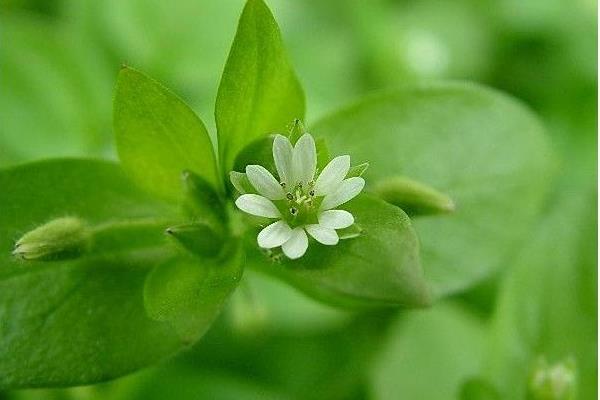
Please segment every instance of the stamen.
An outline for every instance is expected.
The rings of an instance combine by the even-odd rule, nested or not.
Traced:
[[[292,215],[296,215],[298,211],[297,208],[293,207],[290,208],[290,212]]]
[[[310,190],[309,195],[312,197],[316,196],[315,195],[315,191],[314,190]]]
[[[294,200],[294,196],[293,194],[288,192],[286,195],[286,197],[289,201],[293,201]]]
[[[286,183],[284,182],[280,182],[281,187],[284,188],[286,187]]]

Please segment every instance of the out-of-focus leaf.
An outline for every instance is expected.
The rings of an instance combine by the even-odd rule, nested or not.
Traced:
[[[180,177],[184,170],[192,171],[216,187],[220,184],[216,159],[210,139],[203,123],[185,103],[169,90],[150,78],[132,68],[124,67],[119,74],[114,102],[114,124],[118,154],[124,168],[138,183],[150,192],[171,200],[180,199],[182,191]]]
[[[313,334],[341,327],[345,323],[352,317],[352,313],[319,302],[281,281],[269,276],[250,270],[244,272],[244,281],[239,289],[233,295],[228,308],[228,318],[232,325],[242,333],[250,335],[260,335],[266,332],[288,334]]]
[[[250,234],[248,246],[253,265],[266,272],[282,278],[307,293],[325,301],[341,305],[399,305],[409,307],[425,306],[429,303],[429,290],[425,283],[419,260],[419,244],[409,219],[403,211],[371,195],[362,194],[342,207],[352,213],[357,223],[363,230],[359,237],[341,241],[335,246],[325,246],[318,243],[310,243],[307,253],[298,260],[290,260],[284,257],[279,262],[270,262],[267,256],[258,252],[254,233]]]
[[[581,184],[577,178],[567,177],[567,181],[557,188],[556,197],[541,224],[533,233],[529,244],[520,254],[514,269],[504,282],[493,323],[486,372],[490,380],[495,383],[503,398],[525,399],[528,385],[537,362],[542,358],[550,364],[564,363],[574,357],[577,380],[577,399],[597,398],[597,236],[596,185]]]
[[[110,147],[110,104],[112,80],[112,71],[99,61],[102,52],[69,33],[65,26],[51,23],[47,20],[31,16],[3,14],[0,26],[0,37],[6,38],[0,48],[0,120],[0,166],[42,158],[66,156],[104,155]]]
[[[472,84],[440,83],[410,88],[376,96],[349,107],[315,124],[312,131],[316,136],[325,138],[333,154],[351,154],[355,162],[368,161],[370,166],[364,175],[368,187],[390,176],[403,176],[419,181],[449,196],[456,203],[456,211],[448,216],[415,219],[414,224],[421,240],[423,267],[427,278],[432,282],[435,296],[440,296],[463,290],[480,281],[504,265],[507,257],[523,238],[537,214],[546,189],[551,158],[544,132],[535,116],[520,104],[501,94]]]
[[[237,153],[249,143],[269,133],[284,131],[285,127],[295,118],[302,119],[304,115],[304,94],[284,51],[279,29],[270,11],[262,0],[248,0],[241,17],[236,35],[221,79],[216,102],[215,114],[219,141],[219,154],[226,173],[232,168]]]
[[[389,329],[388,338],[374,364],[372,372],[372,392],[375,399],[385,400],[400,397],[412,399],[444,400],[458,398],[461,385],[466,380],[479,372],[484,342],[484,324],[473,315],[458,307],[446,304],[439,304],[431,310],[400,315]]]
[[[154,321],[147,316],[143,301],[143,290],[148,270],[174,256],[173,248],[165,242],[164,231],[177,213],[172,207],[148,198],[129,181],[119,167],[111,163],[95,161],[57,160],[20,166],[0,172],[0,290],[0,388],[78,385],[115,378],[165,358],[183,347],[183,339],[169,323]],[[15,240],[24,233],[48,221],[64,215],[77,217],[87,222],[94,232],[90,249],[80,257],[69,261],[30,262],[17,260],[11,253]]]

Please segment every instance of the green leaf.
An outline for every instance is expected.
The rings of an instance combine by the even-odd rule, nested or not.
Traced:
[[[135,187],[117,165],[108,162],[75,160],[56,160],[35,163],[0,171],[0,271],[0,388],[79,385],[115,378],[160,360],[182,348],[183,340],[170,324],[155,321],[147,317],[143,302],[143,290],[147,274],[151,268],[174,256],[174,250],[165,239],[164,230],[174,219],[178,209],[152,199]],[[20,235],[48,221],[65,215],[82,218],[94,232],[90,249],[84,255],[74,260],[45,262],[21,261],[11,255],[12,247]]]
[[[252,257],[250,262],[259,269],[288,281],[307,293],[320,299],[338,305],[349,306],[382,305],[423,306],[429,304],[429,293],[424,280],[419,260],[418,240],[407,216],[398,208],[367,194],[362,194],[343,207],[354,215],[356,222],[363,230],[359,237],[340,241],[336,246],[325,246],[314,242],[310,243],[307,253],[298,260],[290,260],[281,256],[281,263],[269,262],[269,258],[257,250],[255,233],[249,234],[247,246]]]
[[[179,257],[162,264],[153,270],[146,281],[144,289],[144,304],[149,315],[153,320],[170,322],[178,333],[182,340],[189,344],[193,343],[206,332],[219,313],[225,301],[233,290],[237,287],[242,275],[242,264],[243,256],[240,245],[231,243],[223,250],[218,258]]]
[[[557,187],[550,207],[540,225],[531,235],[528,245],[518,256],[516,265],[503,282],[493,322],[485,372],[488,378],[495,383],[503,398],[525,399],[530,380],[541,359],[545,359],[549,365],[562,364],[568,366],[574,358],[577,380],[577,399],[597,398],[597,193],[595,173],[590,173],[583,184],[572,176],[567,176],[562,185]],[[594,171],[596,162],[594,158],[583,171]]]
[[[507,257],[521,242],[536,216],[547,187],[551,157],[544,132],[537,119],[522,105],[499,93],[473,84],[451,83],[439,83],[410,88],[378,95],[348,107],[315,124],[312,131],[315,136],[326,138],[332,154],[350,154],[355,162],[369,161],[369,168],[364,175],[368,189],[384,179],[394,176],[403,176],[420,182],[449,196],[457,204],[455,213],[434,218],[419,218],[413,222],[421,240],[422,260],[426,276],[433,286],[434,294],[440,296],[463,290],[482,280],[504,265]]]
[[[485,336],[483,323],[473,315],[454,305],[448,304],[438,304],[430,310],[405,314],[400,314],[389,329],[388,337],[375,360],[371,373],[373,399],[382,400],[397,398],[398,393],[402,393],[402,398],[413,399],[444,400],[458,398],[463,382],[479,371]]]
[[[224,172],[231,170],[236,156],[246,145],[262,136],[276,132],[284,132],[289,123],[296,118],[300,119],[304,118],[304,94],[285,53],[278,27],[271,13],[262,0],[248,0],[241,16],[236,35],[220,83],[216,103],[215,113],[219,142],[219,151]]]
[[[114,125],[118,154],[124,168],[136,182],[150,192],[170,200],[181,199],[181,186],[180,177],[183,170],[191,170],[216,187],[220,187],[220,180],[217,170],[217,164],[212,145],[204,124],[184,102],[169,90],[145,75],[129,67],[123,67],[119,73],[114,102]]]

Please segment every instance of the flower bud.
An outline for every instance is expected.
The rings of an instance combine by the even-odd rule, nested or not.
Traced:
[[[445,213],[449,213],[455,211],[455,205],[451,198],[444,194],[422,183],[403,177],[392,177],[379,182],[374,188],[374,192],[380,196],[384,200],[401,208],[410,216],[428,215]]]
[[[24,260],[36,260],[41,261],[60,260],[78,257],[88,249],[91,235],[89,230],[85,222],[78,218],[72,217],[65,217],[56,219],[38,227],[22,236],[16,243],[12,254]]]
[[[571,400],[575,398],[576,386],[576,374],[575,361],[571,359],[550,366],[543,358],[537,364],[531,376],[529,384],[529,390],[530,398],[534,400]]]

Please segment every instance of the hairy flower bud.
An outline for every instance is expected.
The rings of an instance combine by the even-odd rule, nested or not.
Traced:
[[[63,217],[51,221],[38,227],[22,236],[16,243],[12,254],[24,260],[37,260],[41,261],[60,260],[78,257],[87,250],[90,240],[90,232],[85,222],[78,218],[72,217]]]
[[[410,216],[439,214],[453,212],[456,206],[450,197],[420,182],[404,177],[392,177],[384,180],[375,185],[373,189],[375,193],[388,202],[401,208]]]

